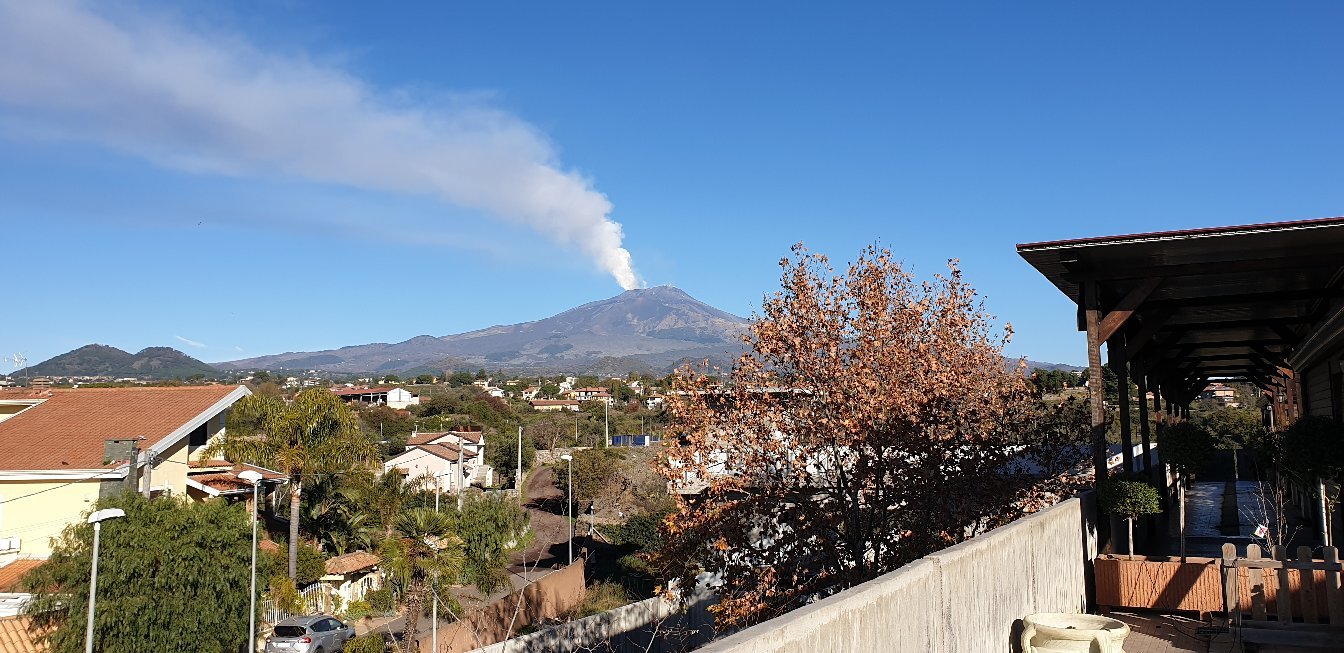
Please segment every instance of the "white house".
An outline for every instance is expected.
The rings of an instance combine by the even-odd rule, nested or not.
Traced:
[[[373,405],[384,404],[394,409],[403,410],[410,406],[420,404],[419,396],[403,388],[397,387],[375,387],[373,388],[333,388],[332,392],[347,402],[357,401]]]
[[[430,486],[450,493],[474,484],[485,486],[493,482],[493,470],[484,464],[485,454],[485,441],[480,431],[450,431],[446,432],[416,432],[408,439],[406,451],[384,462],[385,471],[396,470],[412,478],[423,476],[430,478]]]
[[[576,400],[534,400],[528,401],[533,409],[540,412],[555,412],[566,411],[577,412],[580,408],[580,402]]]
[[[337,596],[341,597],[340,606],[349,606],[351,602],[363,600],[368,593],[380,589],[383,585],[383,579],[378,567],[380,560],[378,555],[360,550],[331,558],[325,561],[325,574],[319,581],[323,592],[328,598]]]

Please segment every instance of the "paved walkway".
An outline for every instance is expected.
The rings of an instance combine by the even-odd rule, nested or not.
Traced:
[[[1166,653],[1181,652],[1204,653],[1242,653],[1243,649],[1233,639],[1230,633],[1208,633],[1215,624],[1209,624],[1183,616],[1152,613],[1111,612],[1105,615],[1125,622],[1133,631],[1124,643],[1124,653]]]

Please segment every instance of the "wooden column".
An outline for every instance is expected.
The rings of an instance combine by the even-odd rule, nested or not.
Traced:
[[[1117,377],[1118,420],[1120,429],[1122,453],[1122,468],[1127,475],[1134,472],[1134,463],[1129,388],[1129,375],[1123,334],[1117,334],[1107,344],[1109,365]]]
[[[1089,390],[1093,462],[1094,468],[1094,487],[1099,488],[1108,478],[1104,391],[1104,384],[1100,348],[1103,340],[1100,336],[1102,315],[1100,307],[1098,283],[1088,282],[1082,287],[1083,293],[1081,307],[1083,314],[1087,339],[1089,374]],[[1097,519],[1097,540],[1098,552],[1108,552],[1112,551],[1111,530],[1111,520],[1108,515]]]
[[[1151,474],[1151,468],[1150,445],[1151,445],[1148,406],[1146,398],[1147,388],[1146,375],[1138,374],[1135,378],[1138,395],[1138,411],[1142,453],[1140,461],[1141,470]]]
[[[1099,487],[1107,478],[1107,452],[1104,397],[1104,378],[1102,369],[1101,354],[1100,324],[1102,317],[1100,308],[1098,284],[1089,281],[1084,287],[1084,310],[1088,352],[1089,378],[1089,392],[1091,416],[1092,446],[1095,485]]]

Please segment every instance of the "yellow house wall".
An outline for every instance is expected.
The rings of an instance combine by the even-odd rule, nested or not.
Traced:
[[[81,522],[98,498],[100,484],[98,480],[81,481],[71,484],[68,480],[46,481],[26,481],[4,480],[0,482],[0,500],[20,499],[0,505],[0,537],[21,537],[20,557],[50,557],[53,538],[58,537],[67,524]]]
[[[185,496],[187,489],[186,481],[188,468],[189,451],[186,437],[179,444],[155,457],[158,461],[153,467],[151,482],[152,487],[170,489],[173,496]]]

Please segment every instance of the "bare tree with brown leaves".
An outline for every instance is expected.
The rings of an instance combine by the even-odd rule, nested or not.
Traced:
[[[868,246],[844,274],[837,274],[826,258],[797,245],[782,262],[782,290],[767,298],[745,337],[748,350],[719,384],[703,372],[683,371],[668,399],[674,437],[663,440],[668,454],[662,472],[681,494],[677,510],[664,523],[669,542],[655,561],[683,587],[693,587],[697,571],[717,572],[723,580],[716,617],[719,627],[743,626],[790,610],[812,598],[850,587],[1020,515],[1038,478],[1010,471],[1026,445],[1042,405],[1031,397],[1021,371],[1005,365],[1001,350],[1012,329],[997,334],[979,299],[952,260],[949,273],[920,284],[886,250]]]

